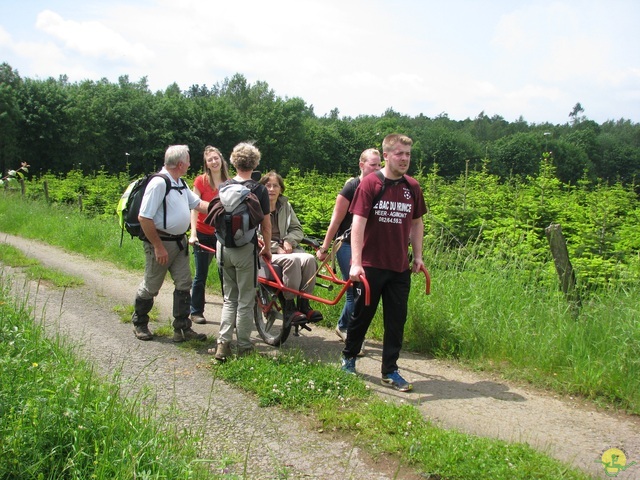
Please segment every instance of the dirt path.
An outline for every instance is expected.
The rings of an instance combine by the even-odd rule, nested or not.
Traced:
[[[62,292],[16,282],[17,290],[29,290],[30,304],[34,305],[36,316],[65,334],[95,366],[107,375],[119,370],[121,379],[135,392],[143,385],[151,385],[160,406],[176,406],[180,414],[172,413],[172,419],[204,433],[203,457],[218,458],[226,455],[239,461],[231,470],[252,479],[295,478],[385,479],[394,477],[399,465],[392,459],[372,459],[346,439],[315,431],[307,419],[272,408],[258,408],[254,398],[214,378],[208,368],[212,358],[203,351],[195,352],[177,347],[168,340],[141,342],[134,338],[130,324],[122,324],[112,308],[131,303],[141,276],[33,241],[2,234],[2,241],[17,247],[46,265],[84,278],[87,285]],[[515,442],[525,442],[598,478],[607,478],[599,461],[603,451],[612,448],[623,448],[629,460],[639,464],[617,474],[619,479],[640,479],[640,420],[636,417],[603,412],[588,404],[568,398],[562,398],[513,385],[496,378],[461,369],[449,363],[403,352],[399,362],[401,370],[414,384],[414,393],[397,393],[379,385],[380,345],[368,342],[368,355],[358,361],[357,369],[376,391],[392,400],[411,402],[428,418],[441,426],[472,434],[493,437]],[[308,356],[337,363],[341,346],[333,331],[315,326],[312,331],[289,339],[283,348],[302,349]],[[207,298],[215,303],[207,305],[206,316],[212,323],[194,328],[215,337],[219,322],[220,298]],[[166,282],[156,302],[162,319],[170,319],[172,286]],[[414,472],[402,467],[397,478],[417,479]],[[262,343],[254,332],[256,346],[262,352],[273,352],[272,348]]]

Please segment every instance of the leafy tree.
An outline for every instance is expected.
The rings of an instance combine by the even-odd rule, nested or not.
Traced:
[[[481,153],[479,146],[468,133],[446,130],[441,127],[436,127],[431,130],[429,135],[426,140],[420,140],[425,142],[425,156],[430,160],[439,165],[440,174],[447,178],[451,178],[456,176],[468,169],[470,160],[479,158]]]
[[[200,98],[204,97],[206,98],[211,96],[212,92],[204,85],[201,86],[196,84],[190,87],[184,94],[189,98]]]
[[[21,155],[18,140],[20,125],[23,120],[23,115],[18,102],[18,97],[17,93],[21,87],[22,81],[17,71],[13,70],[7,63],[0,64],[0,173],[4,174],[9,165],[12,165]]]
[[[98,82],[86,81],[74,86],[69,89],[70,102],[69,117],[73,125],[71,140],[77,161],[73,163],[84,172],[95,172],[103,169],[111,174],[124,170],[126,163],[129,170],[136,174],[148,171],[145,167],[144,154],[147,150],[147,146],[149,132],[153,131],[150,119],[151,110],[149,105],[151,100],[145,78],[136,83],[129,82],[128,77],[122,76],[117,84],[112,84],[105,80]]]
[[[242,131],[242,127],[238,119],[230,105],[226,102],[216,97],[206,97],[202,96],[195,99],[194,115],[197,128],[196,134],[197,140],[195,144],[190,144],[191,157],[193,168],[195,167],[194,159],[201,159],[204,148],[208,145],[212,145],[220,149],[228,162],[228,155],[239,141],[243,139]],[[201,168],[199,163],[196,168]]]
[[[435,170],[453,182],[468,170],[477,171],[485,166],[488,173],[507,181],[514,176],[536,176],[541,152],[551,150],[559,180],[573,184],[585,176],[592,181],[599,178],[609,182],[635,183],[640,167],[640,126],[627,120],[609,121],[601,126],[581,115],[585,111],[579,102],[570,113],[571,123],[530,125],[521,117],[511,124],[498,115],[490,117],[482,112],[474,119],[454,121],[444,112],[432,119],[423,115],[410,117],[389,109],[381,116],[340,117],[338,109],[319,119],[302,98],[279,98],[265,82],[249,83],[243,75],[237,74],[211,87],[194,85],[183,93],[175,82],[163,91],[150,93],[145,77],[134,83],[125,74],[114,84],[105,79],[71,84],[64,75],[57,80],[23,80],[5,63],[0,66],[0,164],[3,168],[18,160],[33,163],[35,170],[62,173],[78,168],[85,173],[103,171],[110,173],[125,171],[135,175],[160,168],[167,144],[183,143],[189,145],[194,159],[199,157],[206,144],[214,144],[227,154],[239,141],[254,140],[263,153],[262,170],[274,169],[284,174],[297,167],[303,175],[307,172],[354,174],[354,163],[363,149],[373,147],[380,149],[382,140],[387,133],[402,132],[414,139],[410,175],[424,176],[424,171]],[[490,158],[486,165],[479,158]]]
[[[66,81],[63,77],[57,81],[53,77],[43,81],[37,81],[29,79],[24,80],[18,93],[18,103],[22,111],[22,119],[19,130],[18,141],[25,160],[41,171],[68,171],[74,167],[74,159],[71,153],[71,144],[69,137],[71,123],[68,116],[69,102],[68,92],[65,87]]]
[[[598,136],[596,140],[596,146],[597,153],[594,154],[595,170],[597,177],[606,181],[613,183],[619,180],[629,183],[640,176],[640,149],[634,147],[628,143],[623,143],[613,134],[606,133]]]
[[[473,121],[468,121],[464,122],[467,131],[478,141],[482,143],[492,142],[513,132],[509,128],[509,123],[502,116],[496,115],[488,117],[483,110]]]
[[[575,184],[586,175],[593,180],[594,176],[594,167],[592,163],[584,149],[577,145],[568,141],[561,139],[550,144],[551,153],[556,169],[556,175],[562,182],[567,183]]]
[[[524,177],[537,174],[540,156],[544,149],[540,136],[537,133],[531,132],[529,133],[517,133],[500,139],[493,143],[489,149],[491,161],[489,168],[490,172],[498,175],[503,178],[507,178],[513,175]]]
[[[298,98],[284,100],[277,97],[265,82],[258,82],[254,85],[249,84],[244,76],[237,74],[230,79],[226,79],[221,85],[217,85],[213,90],[218,97],[227,103],[238,119],[238,124],[243,126],[242,138],[238,140],[255,140],[258,147],[261,151],[263,159],[261,163],[267,167],[285,173],[294,163],[306,168],[305,163],[305,152],[300,148],[304,143],[304,132],[303,128],[305,119],[311,115],[311,111],[304,101]]]

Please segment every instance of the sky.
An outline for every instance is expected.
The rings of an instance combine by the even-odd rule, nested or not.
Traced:
[[[106,79],[114,83],[124,74],[134,83],[146,76],[151,91],[164,90],[175,82],[183,91],[194,85],[215,86],[239,72],[252,84],[264,81],[280,98],[302,98],[320,117],[337,108],[340,116],[383,115],[389,108],[404,115],[435,117],[446,114],[452,120],[474,119],[482,113],[512,122],[522,117],[527,123],[565,124],[578,101],[585,111],[580,114],[599,123],[623,118],[640,124],[640,0],[201,0],[0,0],[0,62],[6,62],[24,78],[43,79],[66,75],[71,82]]]

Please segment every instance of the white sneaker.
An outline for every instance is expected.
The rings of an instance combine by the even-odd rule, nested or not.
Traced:
[[[336,327],[335,332],[338,337],[339,337],[341,342],[346,342],[347,333],[346,330],[342,330],[338,327]]]

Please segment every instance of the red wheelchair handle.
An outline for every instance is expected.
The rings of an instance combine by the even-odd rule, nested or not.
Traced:
[[[204,250],[214,254],[216,253],[216,251],[215,249],[201,244],[200,242],[196,241],[193,245],[201,248]]]
[[[426,291],[426,295],[429,295],[431,292],[431,278],[429,273],[425,266],[424,265],[421,267],[421,271],[425,274]]]
[[[365,305],[368,306],[370,305],[370,291],[369,284],[365,276],[361,274],[360,276],[359,274],[359,281],[364,285],[365,293]]]

